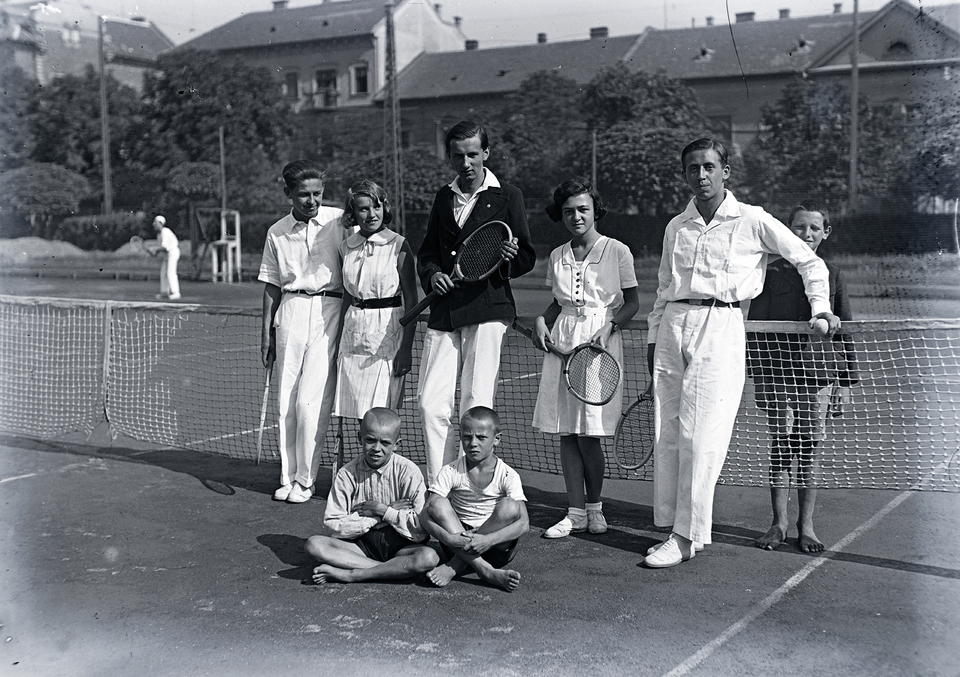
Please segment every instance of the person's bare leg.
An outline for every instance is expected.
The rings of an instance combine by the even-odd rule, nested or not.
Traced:
[[[381,563],[366,557],[360,547],[354,543],[326,536],[313,536],[308,539],[305,548],[305,552],[321,563],[314,568],[312,578],[315,583],[322,584],[330,580],[346,582],[345,578],[351,570],[374,567]]]
[[[521,576],[519,572],[509,569],[496,569],[479,555],[461,552],[457,555],[464,560],[478,575],[482,579],[489,583],[506,591],[511,592],[516,589],[520,582]],[[520,519],[520,511],[516,501],[508,498],[502,498],[498,503],[491,515],[484,524],[476,529],[476,533],[485,534],[496,532]]]
[[[773,517],[772,524],[768,531],[756,541],[757,547],[767,550],[775,550],[786,540],[788,524],[789,470],[792,461],[790,452],[788,439],[784,437],[775,437],[771,449],[770,488]]]
[[[380,580],[397,580],[408,579],[431,570],[439,563],[439,557],[433,549],[425,546],[412,546],[400,550],[394,558],[367,568],[362,567],[347,571],[342,578],[334,578],[343,582],[358,582]]]
[[[815,453],[817,443],[807,439],[800,439],[800,463],[798,473],[798,493],[799,513],[797,525],[799,533],[798,545],[801,551],[809,553],[823,551],[825,547],[814,532],[813,521],[817,491],[815,484],[815,476],[817,465]]]
[[[445,498],[435,496],[421,514],[421,525],[436,538],[435,528],[440,528],[450,534],[461,534],[466,530],[449,501]],[[444,587],[456,576],[466,571],[468,567],[459,556],[459,550],[456,550],[457,554],[448,562],[439,564],[426,573],[429,581],[438,587]]]

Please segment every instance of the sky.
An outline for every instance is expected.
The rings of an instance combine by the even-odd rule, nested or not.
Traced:
[[[732,22],[738,12],[755,11],[757,20],[777,20],[781,8],[790,9],[792,17],[833,13],[833,0],[655,0],[416,0],[441,5],[441,17],[448,21],[460,15],[465,38],[479,40],[480,48],[536,43],[537,33],[545,32],[550,42],[588,39],[590,27],[607,26],[611,36],[637,34],[649,26],[656,28],[680,28],[705,25],[707,16],[713,16],[716,24],[725,23],[728,11]],[[84,8],[99,14],[124,17],[141,16],[153,21],[176,45],[192,39],[245,13],[272,10],[272,0],[46,0],[54,6],[66,10]],[[873,11],[886,4],[885,0],[859,0],[860,11]],[[297,7],[319,4],[321,0],[290,0],[289,7]],[[916,6],[942,4],[951,1],[923,2],[908,0]],[[843,0],[843,11],[849,13],[853,8],[853,0]]]

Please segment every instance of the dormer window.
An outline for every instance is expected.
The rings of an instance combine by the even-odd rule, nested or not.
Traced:
[[[709,48],[704,44],[702,44],[693,60],[699,62],[709,62],[712,58],[716,51],[710,48]]]
[[[297,72],[286,72],[284,75],[284,80],[282,89],[282,93],[285,98],[292,99],[299,99],[300,94],[299,89],[299,76]]]
[[[816,43],[816,41],[808,39],[801,35],[795,43],[794,47],[789,51],[789,55],[791,56],[808,54]]]
[[[887,50],[887,57],[894,60],[904,60],[912,58],[912,51],[909,46],[909,45],[902,41],[896,41],[889,46]]]

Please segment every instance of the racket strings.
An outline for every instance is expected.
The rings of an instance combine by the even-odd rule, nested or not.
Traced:
[[[618,426],[614,441],[614,453],[616,461],[620,466],[626,469],[637,469],[647,462],[653,450],[655,433],[654,428],[654,404],[652,400],[641,400],[634,403],[623,416]]]
[[[502,263],[501,249],[505,238],[505,232],[503,228],[495,227],[483,227],[474,232],[463,245],[457,263],[462,278],[469,281],[479,279]]]
[[[616,393],[620,383],[621,369],[615,358],[609,353],[599,348],[592,346],[585,346],[580,348],[571,356],[567,365],[567,378],[570,388],[586,401],[599,404],[609,402]]]

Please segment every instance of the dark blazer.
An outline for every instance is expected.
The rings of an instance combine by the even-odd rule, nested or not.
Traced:
[[[750,304],[748,320],[805,321],[811,319],[811,308],[804,290],[803,281],[797,269],[784,259],[778,259],[768,265],[763,290]],[[770,346],[780,346],[780,351],[787,353],[800,353],[804,342],[808,340],[807,335],[751,333],[748,337],[748,371],[755,377],[771,376]],[[839,362],[837,376],[841,386],[854,385],[859,379],[857,362],[852,340],[849,335],[837,333],[833,338],[835,352]],[[830,304],[833,313],[843,321],[853,320],[851,306],[842,272],[834,265],[824,260],[829,272]]]
[[[447,331],[492,320],[512,321],[517,314],[509,280],[527,273],[534,267],[536,256],[531,244],[522,194],[517,188],[502,182],[500,187],[489,188],[479,193],[475,205],[462,230],[458,226],[453,214],[454,193],[448,184],[438,191],[430,215],[425,237],[418,252],[418,273],[424,293],[432,291],[431,278],[437,272],[452,274],[457,247],[466,237],[480,226],[492,220],[503,220],[511,229],[519,247],[517,256],[484,281],[473,283],[458,283],[455,289],[435,300],[431,307],[428,325],[432,329]]]

